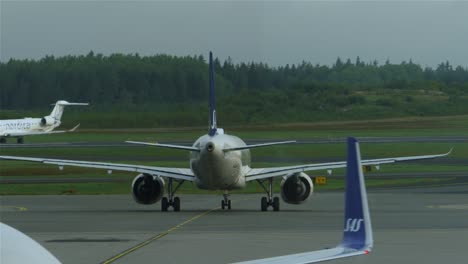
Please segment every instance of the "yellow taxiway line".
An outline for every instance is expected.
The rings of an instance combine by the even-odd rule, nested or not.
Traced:
[[[109,264],[145,246],[173,232],[187,224],[194,221],[199,218],[210,213],[211,212],[216,210],[220,208],[221,207],[217,207],[210,210],[206,211],[191,218],[169,229],[150,238],[139,244],[120,253],[102,262],[102,264]]]

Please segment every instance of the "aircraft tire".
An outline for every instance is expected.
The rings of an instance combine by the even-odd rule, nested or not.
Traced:
[[[280,207],[280,202],[278,197],[274,197],[273,202],[273,210],[275,211],[279,211]]]
[[[227,206],[230,211],[231,209],[231,200],[228,200],[228,205]]]
[[[180,199],[179,197],[175,197],[174,200],[173,205],[174,211],[178,212],[179,210],[180,212]]]
[[[167,211],[168,207],[168,201],[167,197],[163,197],[161,201],[161,211]]]
[[[267,199],[266,197],[262,197],[261,200],[261,211],[267,211],[268,204],[267,203]]]
[[[0,144],[5,144],[7,142],[6,138],[2,138],[4,137],[0,138]]]

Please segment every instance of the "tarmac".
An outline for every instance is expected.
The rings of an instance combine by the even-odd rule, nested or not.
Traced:
[[[16,148],[44,148],[49,147],[58,148],[62,147],[67,148],[94,147],[135,147],[139,148],[148,147],[144,145],[134,144],[123,142],[99,142],[83,141],[81,142],[59,142],[35,143],[15,144],[17,143],[0,144],[0,149]],[[356,137],[362,143],[403,143],[407,142],[416,143],[459,143],[468,142],[468,136],[409,136],[402,136],[398,137]],[[307,138],[299,140],[293,144],[319,144],[342,143],[346,142],[346,137],[337,137],[321,138],[317,137],[315,138]],[[193,141],[161,141],[158,143],[192,146]],[[270,139],[260,139],[256,140],[244,140],[248,144],[259,144],[273,141]]]
[[[181,195],[181,212],[160,212],[160,203],[148,206],[136,204],[129,195],[66,196],[0,196],[0,220],[26,233],[48,249],[63,263],[224,263],[296,253],[332,247],[339,243],[342,237],[344,196],[343,191],[325,192],[318,189],[306,203],[299,205],[291,205],[281,202],[281,212],[260,212],[260,194],[231,195],[233,209],[229,211],[219,210],[221,195]],[[333,261],[327,263],[426,263],[466,263],[468,238],[468,183],[460,183],[446,186],[370,189],[369,199],[374,235],[374,250],[368,255]]]

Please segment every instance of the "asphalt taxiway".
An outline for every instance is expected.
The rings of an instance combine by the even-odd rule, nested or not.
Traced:
[[[223,211],[219,209],[221,195],[180,195],[182,201],[181,212],[161,212],[158,204],[150,206],[137,205],[128,195],[70,196],[0,196],[0,220],[28,234],[48,249],[64,263],[224,263],[301,252],[335,246],[341,240],[343,221],[343,192],[322,192],[318,190],[306,204],[292,205],[282,203],[280,212],[260,212],[260,195],[232,195],[233,211]],[[465,263],[468,253],[465,248],[468,243],[468,184],[460,184],[438,187],[383,189],[369,190],[369,198],[375,243],[375,247],[370,255],[335,261],[329,263]]]
[[[0,144],[0,149],[15,148],[68,148],[91,147],[106,147],[110,148],[115,147],[148,147],[144,145],[125,143],[127,142],[103,142],[83,141],[81,142],[56,142],[38,143],[18,144],[14,143],[4,144]],[[416,143],[455,143],[468,142],[468,136],[417,136],[419,137],[411,136],[405,136],[401,137],[356,137],[362,143],[403,143],[407,142]],[[319,144],[342,143],[346,143],[346,138],[340,137],[318,138],[309,138],[297,140],[296,144]],[[163,141],[157,142],[164,144],[171,144],[191,146],[194,141],[183,140],[185,141]],[[274,141],[270,139],[245,140],[244,141],[248,144],[259,144]]]

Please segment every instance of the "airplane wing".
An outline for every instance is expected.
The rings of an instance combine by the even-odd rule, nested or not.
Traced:
[[[184,168],[179,168],[161,167],[126,164],[113,163],[95,162],[86,161],[68,160],[54,159],[40,158],[22,157],[14,156],[0,156],[0,159],[7,160],[17,160],[22,161],[37,162],[47,164],[58,165],[61,169],[65,166],[70,166],[91,168],[104,169],[111,171],[127,171],[132,172],[143,173],[171,178],[180,180],[193,181],[195,178],[193,173],[190,169]]]
[[[359,145],[356,139],[352,138],[348,138],[348,144],[346,169],[345,209],[343,238],[340,244],[333,248],[269,258],[240,262],[242,264],[287,264],[312,263],[354,256],[368,254],[371,250],[373,246],[373,237],[368,203],[364,177],[362,170],[362,163],[360,157]]]
[[[4,136],[9,137],[19,137],[23,136],[40,135],[53,134],[62,133],[66,133],[75,131],[80,125],[79,123],[78,125],[77,125],[71,129],[67,130],[56,130],[45,132],[25,132],[27,131],[21,132],[16,132],[8,133],[4,134]]]
[[[248,171],[246,175],[246,181],[250,181],[274,177],[282,176],[293,173],[308,171],[329,169],[333,169],[346,167],[346,161],[339,162],[333,162],[325,163],[309,164],[293,166],[278,167],[264,168],[255,168]],[[452,151],[452,148],[449,152],[442,154],[431,155],[413,156],[399,157],[387,158],[376,159],[362,160],[362,165],[377,165],[393,163],[405,161],[412,161],[417,160],[432,159],[449,155]]]

